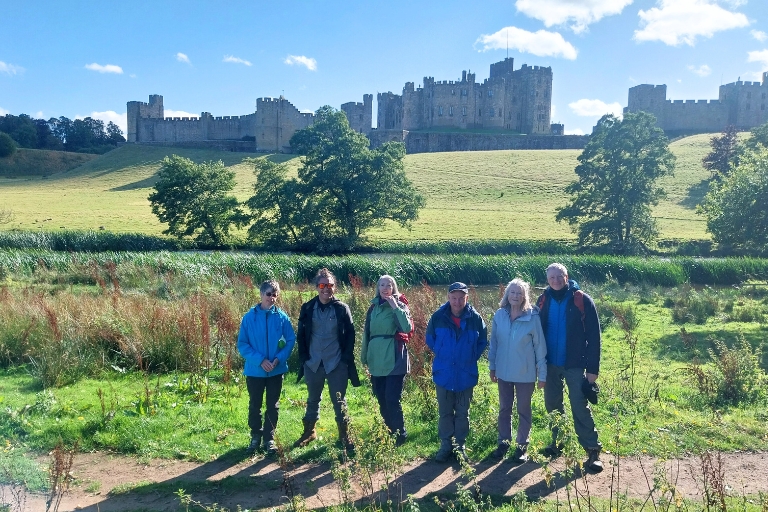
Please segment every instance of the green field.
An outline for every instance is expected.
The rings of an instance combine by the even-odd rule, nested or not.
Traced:
[[[0,158],[0,177],[12,178],[33,176],[42,177],[73,169],[96,158],[97,155],[92,154],[45,150],[27,149],[20,148],[15,154],[7,158]]]
[[[567,201],[562,191],[575,178],[578,150],[515,150],[505,151],[435,153],[407,155],[406,163],[407,174],[427,199],[427,206],[410,232],[392,223],[370,233],[372,240],[508,239],[533,240],[574,238],[568,226],[554,222],[555,210]],[[0,179],[1,208],[13,210],[16,220],[5,227],[29,230],[88,229],[159,234],[164,228],[151,213],[147,198],[163,156],[177,154],[196,161],[221,160],[238,174],[236,195],[241,199],[249,197],[255,178],[249,165],[243,163],[244,158],[262,155],[188,149],[126,145],[68,171],[42,178],[33,176],[22,179]],[[675,177],[665,179],[664,185],[669,195],[655,210],[663,239],[698,239],[707,237],[704,220],[695,214],[695,207],[707,189],[702,182],[709,174],[701,165],[701,159],[708,152],[710,135],[703,134],[672,142],[671,149],[678,159]],[[270,156],[298,167],[298,159],[287,155]]]

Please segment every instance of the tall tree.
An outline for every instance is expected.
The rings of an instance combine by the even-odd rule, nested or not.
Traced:
[[[594,128],[586,147],[578,158],[579,163],[575,170],[578,180],[565,187],[565,192],[573,196],[567,205],[557,210],[556,220],[566,222],[574,228],[582,245],[610,245],[615,252],[622,253],[632,252],[655,240],[658,234],[655,220],[651,215],[651,206],[656,205],[666,193],[656,184],[657,178],[673,174],[675,158],[669,150],[667,138],[661,129],[655,126],[656,119],[651,113],[627,113],[622,120],[610,114],[602,117]]]
[[[738,133],[735,125],[729,125],[723,131],[720,136],[715,136],[710,139],[710,145],[712,149],[704,158],[702,161],[704,168],[710,171],[712,179],[719,180],[725,177],[730,173],[731,167],[737,163],[739,148]]]
[[[0,132],[0,158],[3,158],[12,156],[17,152],[17,147],[16,143],[11,136],[3,132]]]
[[[729,176],[719,184],[715,184],[705,197],[697,211],[706,217],[707,227],[715,242],[723,245],[750,250],[756,249],[764,252],[768,244],[768,168],[768,148],[759,145],[755,150],[747,150],[740,158],[738,165],[733,168]]]
[[[152,211],[162,223],[168,223],[168,228],[162,232],[181,238],[191,235],[202,246],[224,247],[227,243],[231,226],[244,227],[251,218],[244,213],[238,200],[229,194],[235,187],[235,172],[227,170],[222,161],[197,164],[186,158],[175,155],[164,158],[153,192],[149,195]]]
[[[305,244],[316,248],[322,245],[324,251],[350,251],[360,240],[367,229],[382,225],[387,219],[406,227],[418,217],[418,211],[425,205],[425,201],[405,175],[403,160],[406,152],[402,143],[387,143],[376,149],[370,149],[367,137],[351,129],[345,114],[326,105],[317,111],[313,125],[295,133],[290,142],[293,151],[302,156],[297,180],[277,180],[272,187],[293,187],[306,211],[311,211],[312,215],[302,214],[301,225],[316,224],[321,227],[318,231],[304,230]],[[270,216],[269,206],[254,199],[250,203],[257,217],[263,219]],[[299,220],[299,215],[291,218]],[[274,176],[270,180],[278,179]]]

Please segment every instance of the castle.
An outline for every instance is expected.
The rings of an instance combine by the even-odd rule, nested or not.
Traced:
[[[476,82],[474,73],[463,71],[461,81],[435,81],[433,77],[424,77],[423,87],[414,88],[414,82],[406,82],[401,96],[390,92],[378,94],[377,129],[372,129],[372,95],[364,94],[362,103],[351,102],[340,105],[353,129],[368,136],[374,146],[393,140],[405,143],[408,152],[504,149],[537,149],[582,148],[586,142],[586,136],[565,136],[562,124],[551,124],[552,68],[524,65],[518,70],[513,69],[514,59],[507,58],[490,66],[490,77],[481,83]],[[128,143],[213,147],[234,151],[290,152],[289,140],[296,131],[311,126],[315,114],[301,112],[284,98],[258,98],[255,113],[239,116],[215,117],[204,111],[199,118],[164,118],[163,96],[151,95],[148,103],[133,101],[127,102]]]
[[[768,111],[766,107],[768,100],[768,72],[764,72],[762,82],[738,81],[719,86],[719,99],[707,100],[666,100],[666,85],[655,85],[643,84],[630,88],[628,94],[628,105],[623,112],[645,111],[654,114],[657,119],[657,125],[670,136],[686,135],[696,133],[706,133],[719,132],[729,125],[733,125],[740,130],[747,130],[768,122]]]

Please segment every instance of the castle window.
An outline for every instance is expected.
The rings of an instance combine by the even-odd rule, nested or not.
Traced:
[[[488,112],[489,117],[494,117],[495,113],[494,109],[489,107]]]
[[[449,116],[453,116],[453,106],[450,106],[449,109]]]
[[[488,92],[488,97],[492,97],[493,95],[493,90],[489,89]]]
[[[467,107],[462,107],[462,115],[465,116],[467,115]]]
[[[468,90],[466,89],[461,89],[461,96],[466,96],[464,97],[468,96]]]
[[[502,109],[499,109],[498,113],[498,117],[503,117],[503,113]]]
[[[452,89],[451,92],[452,95],[455,95],[455,89]]]
[[[443,114],[443,108],[444,107],[440,106],[438,108],[438,116],[442,116]]]
[[[482,115],[482,111],[480,108],[478,111],[478,116],[481,117]]]

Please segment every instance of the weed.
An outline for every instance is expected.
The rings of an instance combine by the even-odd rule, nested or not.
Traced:
[[[700,292],[689,286],[683,286],[679,291],[677,298],[673,299],[672,304],[672,317],[675,322],[680,323],[687,323],[704,324],[708,318],[712,317],[721,309],[717,298],[707,290]]]
[[[71,471],[77,449],[77,443],[69,450],[64,449],[60,442],[54,449],[52,453],[52,458],[49,470],[50,490],[46,500],[46,512],[57,512],[63,497],[73,480]]]

